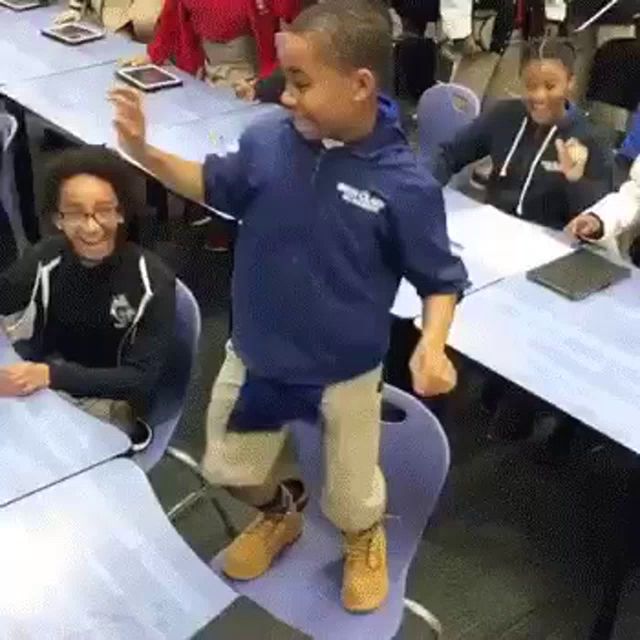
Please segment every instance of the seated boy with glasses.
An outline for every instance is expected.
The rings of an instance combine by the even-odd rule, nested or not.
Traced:
[[[156,256],[125,240],[125,218],[134,212],[135,200],[130,192],[131,177],[127,165],[104,147],[83,147],[62,152],[50,167],[45,183],[45,211],[51,214],[60,233],[46,239],[30,249],[0,276],[0,311],[4,327],[24,361],[0,368],[0,396],[25,396],[44,388],[51,388],[91,414],[116,425],[130,436],[135,452],[144,449],[152,439],[151,430],[143,420],[150,397],[165,364],[175,325],[175,278]]]

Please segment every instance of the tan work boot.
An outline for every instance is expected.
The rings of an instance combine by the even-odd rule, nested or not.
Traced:
[[[345,534],[345,560],[342,593],[342,601],[345,608],[350,612],[361,613],[372,611],[380,607],[387,598],[389,588],[386,537],[382,524],[378,523],[368,530],[362,532]]]
[[[303,518],[301,513],[295,511],[283,514],[271,513],[261,513],[231,544],[224,552],[223,572],[232,579],[245,581],[254,579],[259,577],[269,569],[273,562],[283,551],[300,537],[303,527]]]

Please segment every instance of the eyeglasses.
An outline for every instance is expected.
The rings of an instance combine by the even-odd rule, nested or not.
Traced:
[[[98,209],[92,212],[76,211],[58,211],[59,221],[66,227],[70,229],[76,229],[80,227],[91,219],[95,221],[100,227],[108,227],[113,225],[120,213],[119,209],[116,205],[111,207]]]

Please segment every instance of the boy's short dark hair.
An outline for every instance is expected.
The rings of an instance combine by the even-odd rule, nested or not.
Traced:
[[[523,69],[529,63],[534,61],[551,60],[559,60],[565,67],[570,75],[574,75],[576,53],[574,47],[569,41],[557,38],[542,38],[540,39],[534,39],[526,43],[522,53],[521,68]]]
[[[117,197],[123,217],[128,221],[141,212],[140,205],[132,187],[133,175],[131,167],[114,152],[103,146],[95,145],[86,145],[67,149],[57,154],[47,166],[44,182],[43,205],[44,214],[52,214],[58,211],[62,185],[67,180],[75,176],[83,174],[94,176],[103,180],[111,185]]]
[[[301,13],[290,26],[289,31],[296,34],[315,33],[321,35],[327,40],[325,53],[344,69],[353,69],[366,68],[374,74],[381,86],[387,83],[392,57],[392,26],[388,10],[382,0],[326,0],[321,4],[313,5]]]

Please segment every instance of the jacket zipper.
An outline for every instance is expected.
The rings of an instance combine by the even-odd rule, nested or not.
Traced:
[[[327,151],[323,146],[319,152],[315,160],[315,164],[314,169],[312,175],[312,185],[315,189],[317,185],[317,179],[321,166],[322,162],[324,159]]]

